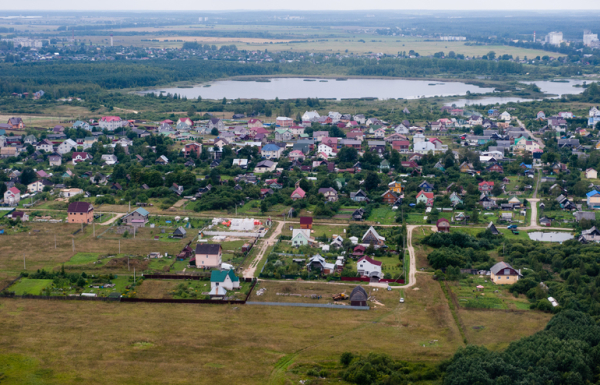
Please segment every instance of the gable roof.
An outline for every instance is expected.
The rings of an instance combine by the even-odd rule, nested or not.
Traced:
[[[376,261],[367,256],[364,256],[358,260],[357,263],[357,264],[361,262],[362,261],[366,261],[374,265],[378,266],[382,266],[382,262],[380,261]]]
[[[90,209],[94,209],[90,203],[86,202],[74,202],[69,204],[68,208],[68,212],[71,213],[87,213]]]
[[[226,270],[222,271],[216,270],[212,270],[211,272],[211,276],[210,281],[213,282],[224,282],[228,275],[232,281],[234,282],[239,281],[239,277],[236,276],[233,270]]]
[[[311,217],[300,217],[300,225],[307,224],[309,225],[313,223],[313,218]]]
[[[356,302],[355,301],[361,302],[366,301],[367,301],[368,297],[368,296],[365,290],[362,286],[358,285],[352,291],[350,295],[350,301]]]
[[[195,253],[198,254],[217,255],[221,249],[221,245],[219,244],[210,244],[205,243],[201,244],[197,244],[195,249]]]
[[[306,193],[305,192],[302,188],[298,187],[292,192],[291,196],[294,196],[296,194],[300,195],[301,199],[302,198],[304,197]]]

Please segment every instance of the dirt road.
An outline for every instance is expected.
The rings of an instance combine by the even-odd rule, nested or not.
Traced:
[[[260,249],[256,257],[250,264],[246,270],[244,270],[243,275],[244,278],[253,278],[256,270],[265,253],[269,246],[275,244],[277,237],[281,234],[285,221],[280,221],[269,238],[263,241]]]

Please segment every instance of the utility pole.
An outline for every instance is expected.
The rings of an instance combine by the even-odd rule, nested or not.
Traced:
[[[95,238],[95,223],[93,223],[93,235]]]
[[[120,240],[119,241],[119,255],[121,253]]]
[[[24,269],[25,271],[26,269],[26,265],[25,252],[23,255]]]
[[[57,247],[56,235],[54,236],[55,244],[55,250]]]
[[[130,259],[128,255],[128,271],[130,271],[130,267],[129,260]]]
[[[136,283],[136,279],[135,266],[134,269],[134,285]]]
[[[75,252],[74,239],[73,237],[72,240],[72,251]]]

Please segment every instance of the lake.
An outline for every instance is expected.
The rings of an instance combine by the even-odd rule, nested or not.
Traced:
[[[369,98],[388,99],[392,98],[413,99],[438,96],[459,96],[466,95],[468,91],[472,93],[484,93],[493,92],[494,88],[488,88],[457,82],[441,82],[421,80],[381,79],[348,79],[340,82],[334,79],[318,79],[294,78],[274,78],[267,82],[222,80],[210,83],[210,88],[199,85],[192,88],[162,88],[140,92],[140,94],[163,91],[172,94],[176,93],[189,99],[200,96],[205,99],[220,99],[224,97],[228,99],[260,99],[271,100],[277,98],[281,99],[312,98],[330,99],[355,98]]]
[[[585,89],[582,87],[574,87],[574,85],[579,85],[583,84],[584,80],[569,80],[565,82],[537,81],[533,82],[522,82],[528,84],[536,84],[541,90],[543,92],[558,95],[550,98],[559,98],[563,95],[576,94],[582,93]],[[480,104],[484,105],[503,104],[511,102],[526,102],[540,99],[531,99],[519,97],[496,97],[491,96],[477,99],[466,99],[462,98],[445,104],[449,106],[464,107],[470,105],[476,105]]]

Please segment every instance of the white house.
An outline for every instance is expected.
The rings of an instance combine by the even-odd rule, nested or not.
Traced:
[[[316,121],[320,116],[317,112],[313,110],[314,111],[306,111],[302,116],[302,121],[311,122]]]
[[[233,270],[226,270],[222,271],[216,270],[211,270],[211,290],[216,290],[217,287],[227,290],[240,289],[240,282],[239,277],[236,276]]]
[[[44,187],[44,185],[41,180],[38,180],[27,185],[27,188],[28,192],[32,193],[37,192],[42,192]]]
[[[262,148],[261,151],[261,155],[263,158],[270,159],[279,159],[284,149],[274,144],[268,144]]]
[[[278,162],[274,162],[270,160],[263,160],[256,165],[254,169],[254,173],[258,174],[267,172],[271,172],[275,171]]]
[[[357,272],[362,276],[366,276],[372,278],[379,278],[379,279],[383,278],[382,269],[382,262],[373,260],[367,256],[364,256],[357,261]]]
[[[499,115],[499,118],[500,120],[509,121],[511,120],[511,115],[506,111],[503,112],[503,113]]]
[[[59,145],[58,146],[56,152],[62,155],[63,155],[70,152],[75,148],[77,148],[77,143],[71,139],[67,139]]]
[[[326,155],[327,155],[328,159],[330,157],[334,157],[336,154],[332,147],[329,146],[321,143],[318,147],[318,153],[322,153]]]
[[[35,147],[37,151],[42,150],[46,152],[52,152],[53,150],[53,145],[49,140],[45,139],[37,143]]]
[[[126,125],[127,125],[127,121],[126,120],[122,120],[120,117],[116,116],[105,116],[100,119],[99,124],[98,124],[101,129],[105,129],[109,131],[113,131]]]
[[[339,122],[342,116],[339,112],[334,112],[330,111],[328,114],[328,116],[332,119],[332,123],[336,123]]]
[[[20,190],[19,190],[15,187],[10,187],[4,194],[4,202],[12,206],[13,205],[17,205],[20,201]]]
[[[413,136],[413,144],[426,141],[426,139],[424,135],[419,133]]]
[[[587,179],[597,179],[597,172],[596,170],[592,168],[588,168],[585,172],[585,175]]]
[[[61,189],[60,192],[60,197],[66,198],[70,198],[75,196],[78,195],[83,194],[83,190],[78,188],[71,188],[69,189]]]
[[[432,143],[428,141],[423,141],[425,142],[420,142],[414,143],[413,147],[413,151],[416,153],[421,154],[426,154],[430,151],[435,152],[436,150],[436,146]]]

